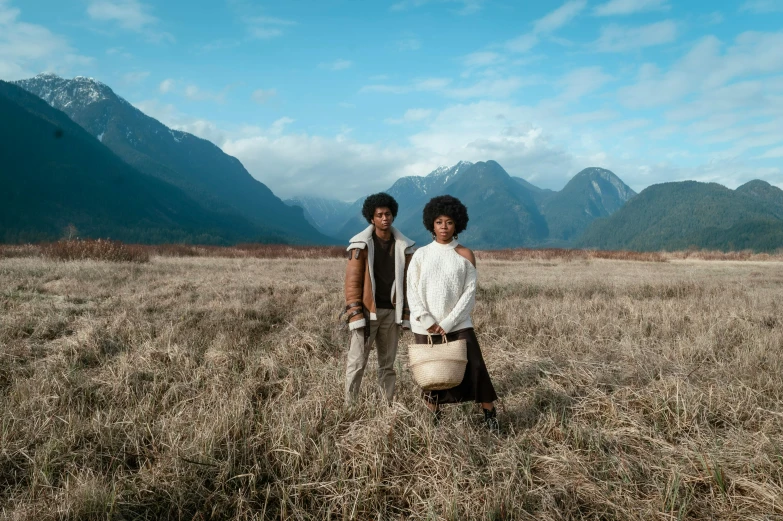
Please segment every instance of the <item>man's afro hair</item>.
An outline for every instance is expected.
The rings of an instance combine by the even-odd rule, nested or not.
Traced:
[[[466,229],[469,219],[466,206],[458,199],[449,195],[433,197],[425,206],[423,210],[423,223],[425,227],[429,232],[434,233],[434,222],[439,216],[444,215],[452,219],[455,223],[455,234],[459,234]]]
[[[362,209],[362,214],[369,224],[373,222],[373,217],[377,208],[389,208],[394,218],[396,218],[398,211],[398,202],[391,196],[383,191],[369,196],[364,201]]]

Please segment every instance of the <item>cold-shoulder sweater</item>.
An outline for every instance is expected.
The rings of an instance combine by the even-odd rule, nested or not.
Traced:
[[[477,274],[476,268],[465,258],[454,250],[458,244],[456,240],[446,245],[434,242],[417,250],[411,259],[407,277],[407,293],[409,306],[411,313],[411,328],[414,333],[427,334],[427,329],[436,323],[447,332],[455,331],[472,327],[471,315],[475,302]]]

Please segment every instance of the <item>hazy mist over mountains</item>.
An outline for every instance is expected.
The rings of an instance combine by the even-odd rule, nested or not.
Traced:
[[[0,81],[0,113],[4,119],[3,185],[0,241],[17,242],[58,239],[67,225],[74,224],[84,237],[109,237],[138,242],[186,242],[220,244],[243,242],[270,242],[302,244],[339,244],[368,225],[361,216],[362,197],[352,203],[326,198],[296,197],[283,201],[247,172],[241,163],[210,142],[166,126],[138,110],[98,80],[80,77],[69,80],[50,73],[10,84]],[[693,246],[726,249],[746,248],[769,251],[779,248],[783,239],[783,191],[761,180],[751,181],[733,191],[715,183],[678,182],[653,185],[637,194],[613,172],[596,166],[581,170],[559,191],[541,189],[518,175],[511,175],[497,162],[490,159],[440,167],[427,175],[400,177],[386,191],[401,203],[395,225],[421,245],[431,240],[421,222],[421,209],[431,197],[448,193],[461,199],[469,208],[470,224],[459,240],[477,249],[522,247],[588,247],[641,250],[680,249]]]

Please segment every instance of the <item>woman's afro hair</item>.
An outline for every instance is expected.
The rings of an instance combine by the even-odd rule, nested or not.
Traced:
[[[394,218],[396,218],[398,211],[398,204],[394,198],[385,192],[381,192],[368,196],[364,201],[362,209],[362,214],[369,224],[373,222],[373,217],[377,208],[389,208]]]
[[[458,199],[449,195],[433,197],[425,206],[423,210],[423,223],[425,227],[429,232],[434,233],[434,222],[439,216],[444,215],[452,219],[455,223],[455,234],[459,234],[466,229],[469,219],[466,206]]]

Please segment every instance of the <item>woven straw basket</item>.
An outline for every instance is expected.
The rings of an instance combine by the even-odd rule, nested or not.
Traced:
[[[467,345],[465,339],[448,342],[444,335],[442,344],[433,344],[431,335],[428,335],[428,344],[409,344],[408,349],[409,366],[415,381],[423,390],[428,391],[450,389],[460,384],[463,379],[467,362]]]

